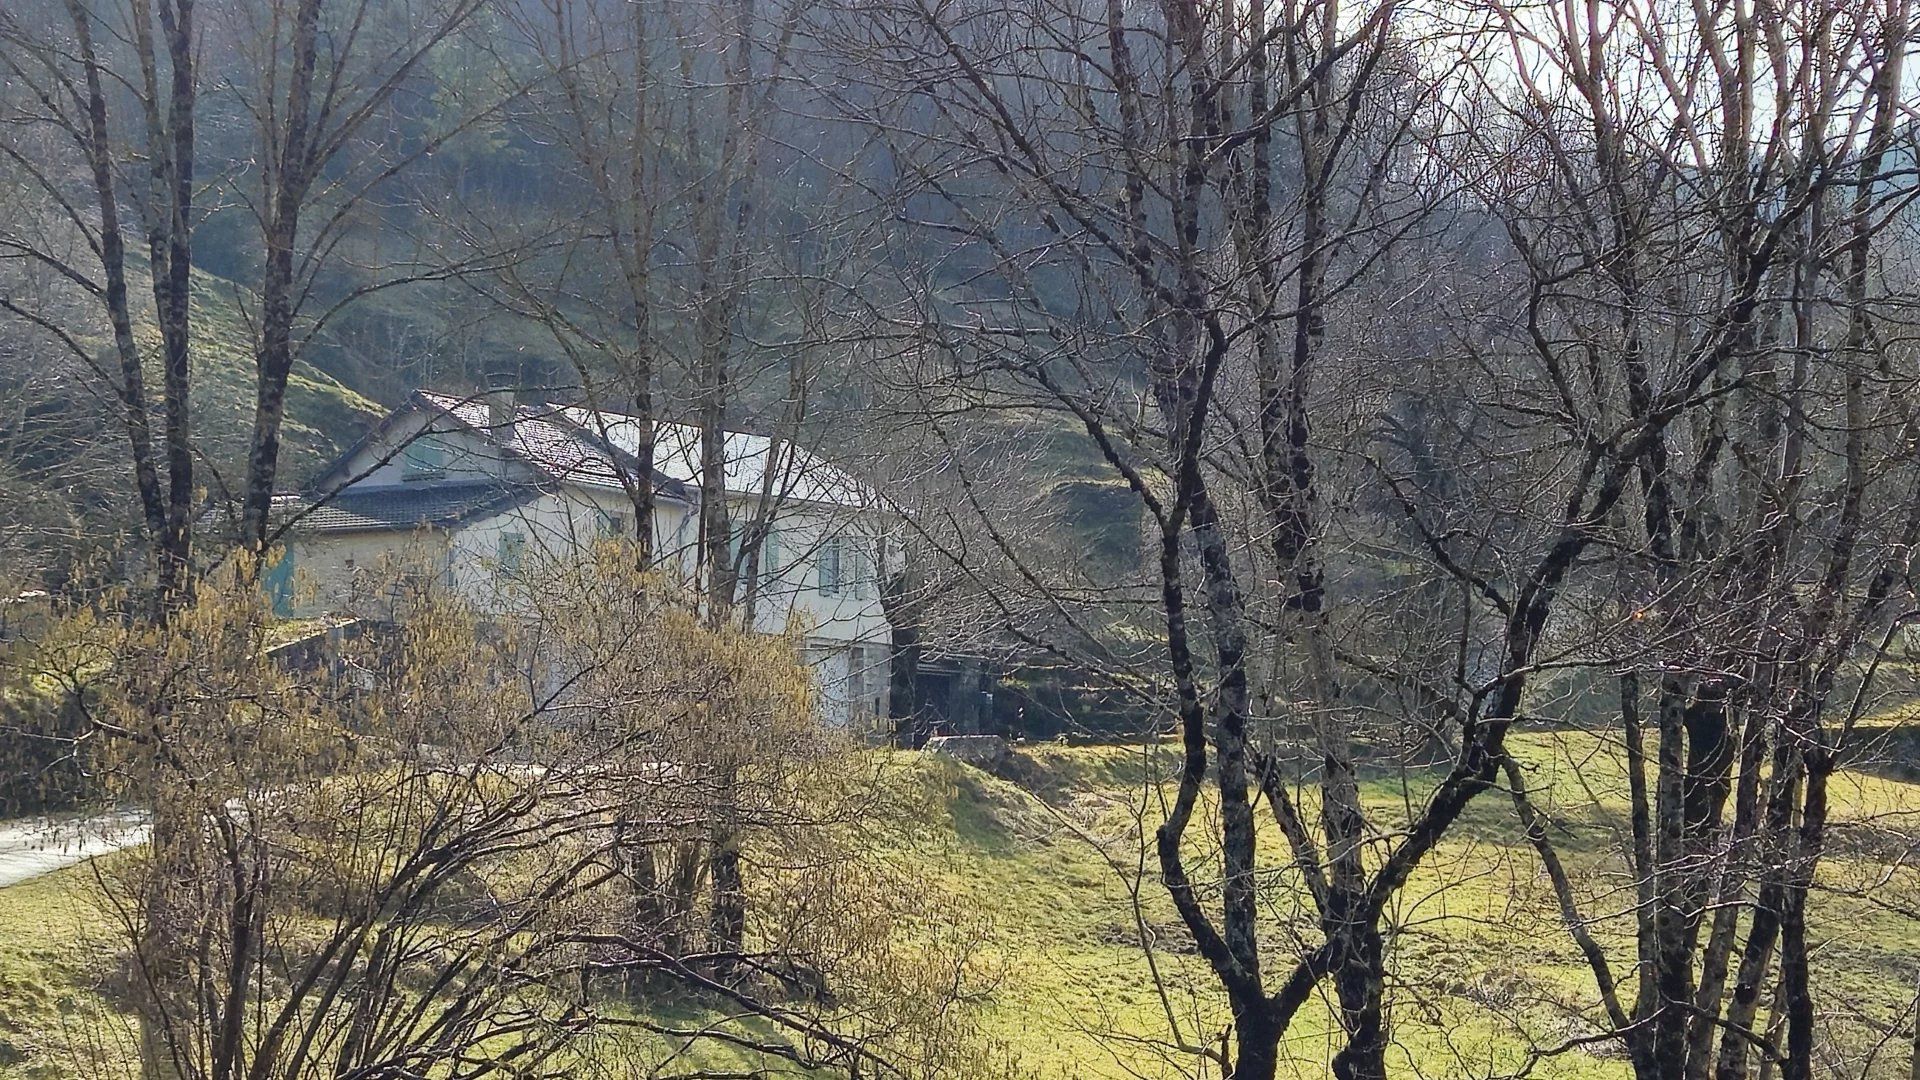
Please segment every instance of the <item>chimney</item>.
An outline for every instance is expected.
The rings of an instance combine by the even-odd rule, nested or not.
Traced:
[[[486,372],[484,397],[488,407],[487,423],[490,433],[496,442],[507,443],[513,438],[516,409],[518,375],[514,371],[503,369],[493,369]]]

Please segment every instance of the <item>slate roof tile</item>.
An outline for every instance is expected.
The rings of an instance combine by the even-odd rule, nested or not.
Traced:
[[[345,488],[315,508],[313,499],[299,495],[276,495],[275,510],[286,517],[305,511],[295,527],[312,532],[339,532],[453,525],[485,513],[520,505],[538,495],[541,488],[528,484],[505,484],[493,481],[461,481]]]

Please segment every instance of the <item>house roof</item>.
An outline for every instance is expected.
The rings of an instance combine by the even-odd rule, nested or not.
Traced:
[[[420,409],[446,417],[460,427],[488,435],[550,481],[621,489],[623,477],[638,472],[638,421],[630,415],[584,407],[553,404],[516,404],[510,432],[496,432],[486,398],[415,390],[407,405],[393,413],[317,478],[310,490],[316,494],[353,481],[340,472],[364,447],[380,440],[400,417]],[[872,491],[851,475],[788,441],[776,442],[768,436],[727,431],[724,443],[726,491],[737,495],[758,496],[764,487],[779,500],[863,507],[873,505]],[[655,426],[654,487],[658,496],[690,503],[698,487],[702,453],[699,427],[661,422]],[[774,470],[772,485],[766,486],[770,461]]]
[[[636,456],[618,449],[575,421],[559,406],[516,404],[514,419],[503,445],[554,481],[620,488],[624,477],[634,476],[640,465]],[[486,400],[419,390],[414,397],[469,429],[492,433],[497,439]],[[686,500],[687,493],[676,478],[655,470],[654,482],[657,495]]]
[[[728,431],[723,441],[724,487],[730,493],[757,497],[765,489],[776,499],[859,507],[873,504],[872,492],[855,477],[791,442],[782,440],[776,451],[775,440],[765,435]],[[654,462],[658,471],[690,488],[698,486],[703,456],[699,427],[664,422],[656,425]],[[639,425],[634,417],[576,406],[549,406],[637,462]],[[767,485],[770,462],[774,472],[771,485]]]
[[[499,441],[510,454],[550,481],[622,489],[622,478],[638,472],[638,459],[623,453],[562,415],[557,407],[520,404],[507,438]],[[351,490],[358,477],[344,475],[345,468],[362,450],[381,441],[402,417],[421,411],[449,419],[457,426],[496,438],[486,400],[415,390],[405,405],[396,409],[318,475],[308,487],[308,497],[315,498],[326,492]],[[656,495],[688,502],[690,495],[678,481],[656,470],[653,478]],[[446,430],[436,425],[430,430]]]
[[[350,486],[320,501],[310,496],[293,494],[274,496],[275,512],[289,519],[299,513],[298,528],[315,532],[335,532],[406,529],[428,526],[447,527],[479,516],[524,504],[540,493],[540,486],[529,484],[508,484],[488,480],[368,487]]]

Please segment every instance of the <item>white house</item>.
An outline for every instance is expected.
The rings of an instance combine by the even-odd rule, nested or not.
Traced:
[[[602,537],[634,532],[633,505],[622,477],[638,476],[637,424],[631,417],[579,407],[518,402],[508,390],[465,397],[418,391],[318,476],[304,493],[279,496],[279,511],[297,518],[267,584],[281,613],[303,616],[347,609],[364,600],[370,572],[391,558],[432,566],[445,583],[481,605],[499,602],[502,579],[539,555],[565,556]],[[828,717],[845,722],[886,716],[888,626],[879,599],[879,559],[885,520],[863,484],[801,448],[731,431],[725,437],[725,485],[731,521],[748,521],[763,511],[768,524],[753,612],[757,627],[770,633],[797,627],[803,633]],[[654,533],[663,563],[691,573],[697,558],[700,445],[697,428],[662,423],[656,433]]]

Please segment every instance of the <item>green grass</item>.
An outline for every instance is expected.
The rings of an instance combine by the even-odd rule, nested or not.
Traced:
[[[1142,860],[1139,820],[1149,829],[1159,820],[1157,804],[1141,805],[1142,779],[1154,769],[1138,749],[1033,747],[1023,784],[1046,793],[1052,809],[1010,784],[952,764],[928,766],[928,780],[945,788],[949,855],[940,883],[998,914],[1000,943],[1010,959],[992,1018],[1027,1067],[1044,1076],[1175,1076],[1180,1071],[1162,1055],[1176,1022],[1185,1040],[1217,1038],[1228,1017],[1152,877],[1151,855]],[[1559,920],[1553,894],[1503,792],[1490,792],[1470,808],[1456,834],[1422,865],[1395,907],[1393,1019],[1408,1075],[1495,1076],[1520,1066],[1529,1045],[1549,1046],[1592,1031],[1600,1014],[1590,972]],[[1821,879],[1829,889],[1816,898],[1816,957],[1835,1051],[1859,1062],[1884,1028],[1900,1026],[1920,954],[1913,923],[1845,890],[1899,897],[1912,888],[1911,874],[1880,885],[1886,854],[1863,858],[1838,843]],[[1519,738],[1539,804],[1554,811],[1558,845],[1630,999],[1633,955],[1629,883],[1617,855],[1626,783],[1618,751],[1587,732],[1562,732]],[[1904,836],[1920,806],[1920,791],[1899,781],[1850,772],[1835,782],[1836,835]],[[1324,1077],[1337,1030],[1323,1002],[1305,1009],[1290,1030],[1291,1076]],[[1305,931],[1310,920],[1294,880],[1282,866],[1277,828],[1263,828],[1269,926]],[[1363,797],[1378,820],[1392,825],[1431,777],[1381,772],[1364,780]],[[1615,1050],[1568,1050],[1535,1066],[1536,1077],[1593,1078],[1629,1075]],[[1129,887],[1145,866],[1139,909],[1147,935],[1158,940],[1159,991],[1141,950]],[[1277,931],[1269,941],[1268,971],[1282,973],[1298,954]],[[1905,1051],[1880,1059],[1879,1069],[1905,1068]],[[1189,865],[1207,866],[1207,851],[1196,849]],[[1298,794],[1309,814],[1314,800],[1308,789]]]
[[[228,476],[238,476],[252,422],[257,381],[251,337],[232,282],[196,274],[193,293],[196,420],[221,468]],[[303,360],[296,363],[287,383],[280,476],[284,487],[304,482],[313,471],[340,453],[387,411],[382,407]]]
[[[1141,855],[1139,820],[1157,821],[1155,805],[1141,806],[1141,777],[1151,767],[1139,749],[1036,747],[1023,782],[1047,793],[1046,803],[1016,785],[949,762],[929,762],[919,779],[940,796],[932,831],[944,835],[944,847],[919,849],[937,885],[996,916],[996,939],[1006,964],[987,1027],[1008,1044],[1023,1068],[1047,1077],[1177,1076],[1192,1064],[1170,1046],[1176,1023],[1184,1040],[1216,1041],[1228,1017]],[[1490,1014],[1544,988],[1578,981],[1574,949],[1533,948],[1517,957],[1501,922],[1514,891],[1528,882],[1508,843],[1475,842],[1460,844],[1416,879],[1398,916],[1412,924],[1399,943],[1398,966],[1415,982],[1396,1013],[1401,1035],[1423,1068],[1452,1075],[1480,1073],[1513,1061],[1517,1038]],[[1317,1001],[1296,1021],[1290,1037],[1292,1076],[1324,1076],[1335,1030],[1331,1014]],[[1285,887],[1276,862],[1268,902],[1274,924],[1306,931],[1311,921]],[[1615,1064],[1584,1056],[1546,1064],[1536,1075],[1568,1077],[1625,1075]],[[1368,790],[1369,801],[1387,807],[1399,796],[1380,780]],[[1139,943],[1142,932],[1157,944],[1151,967]],[[1286,963],[1289,950],[1276,946],[1270,964]]]
[[[76,1075],[82,1064],[103,1065],[110,1073],[123,1073],[135,1058],[133,1031],[124,1014],[111,1005],[110,994],[118,972],[112,919],[97,899],[90,868],[81,865],[0,890],[0,1075],[28,1080],[51,1080]]]
[[[992,980],[981,1021],[998,1063],[987,1075],[1056,1078],[1175,1077],[1192,1066],[1174,1039],[1216,1043],[1228,1020],[1220,998],[1185,940],[1141,844],[1159,818],[1158,789],[1149,781],[1172,763],[1167,749],[1039,746],[1026,749],[1011,782],[945,759],[889,754],[877,803],[889,815],[879,854],[900,876],[923,885],[928,904],[952,905],[981,921],[989,944],[980,969]],[[1502,792],[1490,792],[1471,807],[1457,832],[1417,872],[1394,909],[1392,1020],[1399,1045],[1398,1075],[1495,1076],[1520,1066],[1529,1044],[1545,1046],[1592,1031],[1598,1012],[1591,974],[1563,928],[1550,890]],[[1870,897],[1904,900],[1914,891],[1911,873],[1887,869],[1911,842],[1920,791],[1900,779],[1850,772],[1835,782],[1835,846],[1815,901],[1815,978],[1831,1021],[1822,1034],[1849,1071],[1857,1070],[1883,1031],[1900,1029],[1920,957],[1913,923]],[[104,918],[87,904],[84,875],[71,872],[0,891],[0,1077],[58,1075],[35,1033],[60,1016],[98,1019],[95,987],[112,966]],[[1557,841],[1619,976],[1632,978],[1631,890],[1616,852],[1625,785],[1617,750],[1590,733],[1567,731],[1519,738],[1539,804],[1555,814]],[[1287,935],[1310,933],[1311,917],[1281,856],[1277,829],[1262,832],[1269,978],[1276,983],[1299,952]],[[1289,1077],[1325,1077],[1337,1034],[1325,1001],[1315,999],[1295,1020],[1287,1041]],[[1365,777],[1363,797],[1379,820],[1391,824],[1418,798],[1431,774],[1382,771]],[[1606,1046],[1543,1059],[1532,1075],[1567,1080],[1601,1080],[1629,1075],[1617,1053]],[[1883,1050],[1874,1074],[1905,1070],[1905,1049]],[[751,1062],[722,1054],[697,1059],[708,1068],[742,1067]],[[1211,865],[1203,845],[1189,853],[1196,872]],[[1211,808],[1203,804],[1194,834],[1207,835]],[[1142,932],[1155,944],[1151,963],[1139,943]]]

